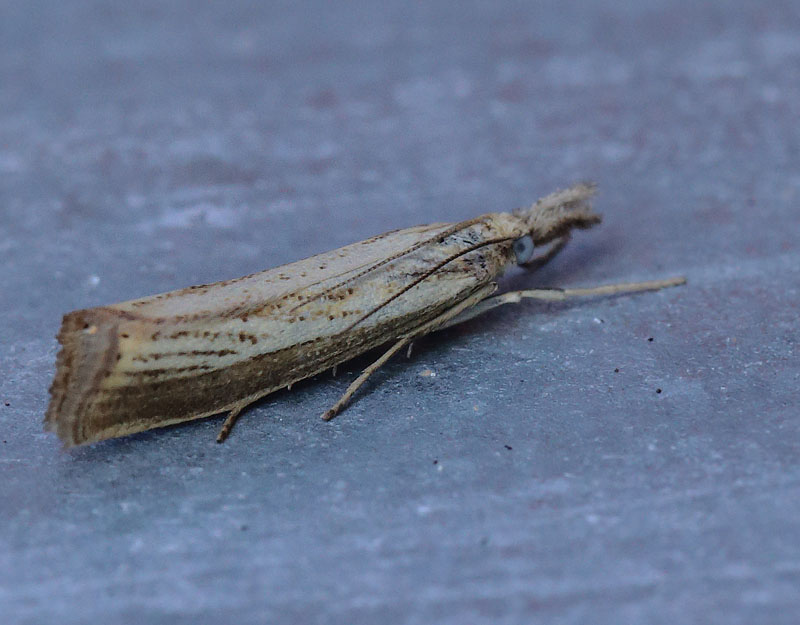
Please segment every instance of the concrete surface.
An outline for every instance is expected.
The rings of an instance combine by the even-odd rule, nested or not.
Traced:
[[[792,0],[749,2],[639,1],[264,3],[42,1],[0,7],[0,612],[3,623],[797,623],[800,612],[800,440],[798,321],[800,298],[800,4]],[[214,444],[220,417],[66,452],[40,428],[56,351],[55,335],[63,312],[243,274],[286,262],[397,227],[512,208],[578,178],[598,181],[604,226],[578,237],[558,261],[536,275],[514,272],[510,285],[583,285],[688,274],[688,287],[633,297],[510,308],[421,341],[412,359],[395,358],[340,418],[327,425],[316,417],[333,402],[367,359],[262,402],[243,418],[227,445]]]

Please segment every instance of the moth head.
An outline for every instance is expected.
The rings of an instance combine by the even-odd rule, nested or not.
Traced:
[[[566,189],[555,192],[539,200],[529,208],[515,211],[515,216],[523,221],[529,234],[530,245],[525,242],[526,236],[515,241],[514,250],[519,263],[523,264],[528,261],[519,261],[527,254],[532,255],[533,247],[547,244],[556,240],[566,239],[573,229],[587,229],[601,222],[601,216],[593,211],[590,201],[595,193],[595,185],[590,183],[580,183]]]

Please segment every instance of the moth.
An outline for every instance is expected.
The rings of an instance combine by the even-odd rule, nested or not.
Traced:
[[[593,185],[579,184],[544,197],[530,207],[510,213],[490,213],[458,223],[438,223],[397,230],[283,266],[231,280],[191,287],[107,306],[73,311],[65,315],[57,337],[60,345],[44,429],[55,432],[67,448],[221,413],[228,415],[216,440],[224,441],[242,410],[266,395],[333,367],[373,348],[387,344],[389,348],[352,383],[338,402],[322,416],[330,420],[345,407],[359,387],[388,359],[423,335],[461,322],[493,308],[527,298],[546,301],[660,289],[685,283],[683,278],[575,289],[530,289],[495,295],[497,277],[513,263],[536,269],[553,258],[565,246],[573,230],[590,228],[602,220],[589,204],[594,191]]]

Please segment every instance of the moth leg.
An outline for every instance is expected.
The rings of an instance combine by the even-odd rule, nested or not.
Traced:
[[[364,370],[360,376],[350,385],[340,399],[328,410],[322,415],[322,419],[328,421],[334,418],[349,402],[355,392],[366,382],[369,377],[397,352],[410,342],[410,338],[403,338],[398,341],[377,360]]]
[[[686,278],[681,276],[667,279],[632,283],[624,283],[585,288],[561,289],[557,288],[522,290],[508,292],[497,296],[485,299],[472,308],[464,311],[441,326],[441,328],[449,327],[466,321],[504,304],[517,303],[524,299],[534,299],[542,301],[563,301],[575,297],[581,297],[607,295],[613,295],[658,290],[681,285],[686,282]]]
[[[216,441],[218,443],[224,442],[230,433],[239,416],[242,411],[249,403],[244,404],[239,404],[233,407],[230,411],[217,436]]]
[[[369,378],[377,370],[395,354],[407,345],[411,345],[415,339],[442,327],[449,321],[471,307],[480,302],[497,289],[495,282],[485,285],[463,300],[434,319],[423,324],[402,336],[377,360],[365,369],[362,373],[346,390],[340,399],[328,410],[322,415],[322,419],[328,421],[334,418],[349,402],[354,394]]]
[[[559,253],[560,253],[571,239],[571,234],[568,233],[560,237],[550,244],[549,248],[543,253],[534,257],[526,263],[524,263],[520,266],[530,270],[537,270],[551,261]]]

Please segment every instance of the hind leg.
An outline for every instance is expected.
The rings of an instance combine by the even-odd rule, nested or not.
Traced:
[[[340,399],[327,411],[321,417],[327,421],[332,419],[348,404],[355,393],[369,378],[375,372],[396,353],[419,337],[446,326],[448,322],[470,308],[481,302],[496,289],[496,283],[491,283],[483,287],[462,301],[432,320],[425,323],[402,336],[377,360],[364,370],[360,376],[350,385]]]

